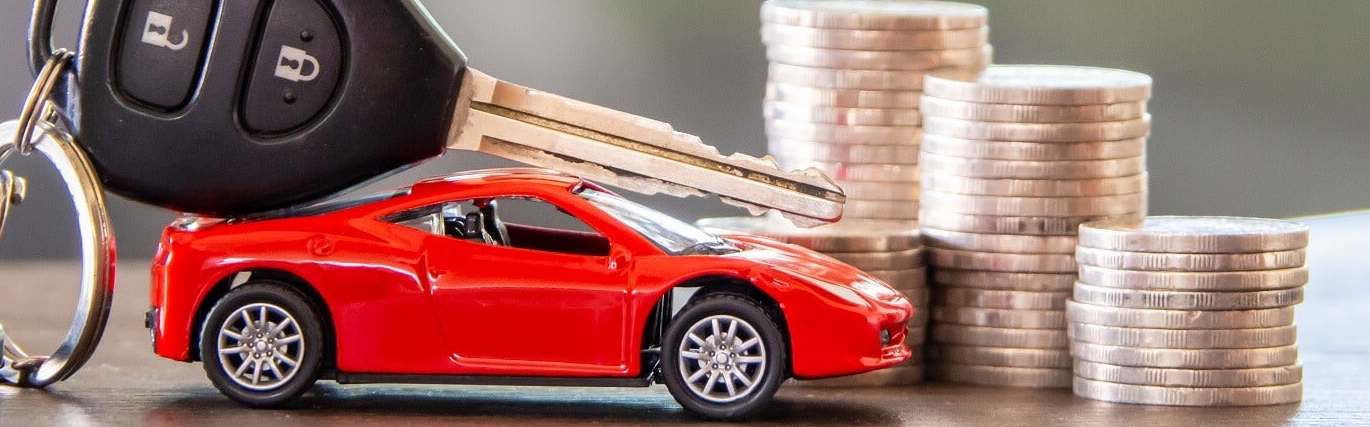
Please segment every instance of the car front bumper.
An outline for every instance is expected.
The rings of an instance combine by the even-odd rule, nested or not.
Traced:
[[[857,374],[899,365],[910,359],[912,352],[906,343],[908,321],[913,317],[914,309],[905,299],[897,302],[881,302],[865,307],[833,311],[830,305],[827,310],[812,312],[795,307],[785,313],[790,329],[792,353],[792,375],[801,380],[833,377]],[[888,338],[882,339],[883,332]]]

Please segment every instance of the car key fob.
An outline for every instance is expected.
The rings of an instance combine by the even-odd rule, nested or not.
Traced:
[[[132,199],[180,211],[223,216],[274,210],[317,200],[442,153],[452,122],[465,67],[465,58],[415,0],[89,0],[79,42],[74,84],[67,84],[56,100],[66,123],[80,138],[108,189]],[[51,19],[53,0],[38,0],[34,22]],[[29,41],[46,47],[47,35],[38,31]],[[40,52],[32,60],[45,61]]]
[[[464,57],[416,0],[93,0],[88,7],[74,86],[67,89],[64,116],[85,143],[108,188],[124,196],[176,210],[215,216],[238,216],[291,208],[323,198],[449,150],[477,151],[536,166],[551,168],[632,191],[687,196],[713,195],[757,213],[773,209],[802,223],[831,222],[840,218],[845,197],[836,184],[816,170],[783,172],[773,160],[737,154],[724,155],[695,136],[676,131],[668,124],[519,86],[466,67]],[[31,47],[35,62],[50,50],[38,43]],[[50,0],[38,0],[39,13]]]

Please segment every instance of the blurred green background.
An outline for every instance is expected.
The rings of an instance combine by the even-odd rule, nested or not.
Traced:
[[[1150,108],[1156,126],[1148,149],[1153,214],[1214,214],[1281,217],[1349,210],[1370,206],[1370,63],[1370,2],[1360,0],[1286,1],[1264,0],[1005,0],[972,2],[989,6],[996,62],[1092,65],[1141,71],[1155,77],[1156,89]],[[765,153],[761,111],[766,62],[758,34],[760,0],[426,0],[427,6],[471,59],[472,65],[507,80],[669,122],[726,152]],[[76,254],[72,218],[53,173],[38,159],[19,159],[5,165],[31,178],[32,194],[0,241],[0,259],[69,257]],[[14,116],[32,80],[23,52],[30,2],[5,0],[0,16],[5,56],[0,61],[0,100],[9,100],[9,116]],[[149,257],[162,228],[175,214],[114,198],[112,205],[121,256],[130,259]],[[511,163],[474,154],[455,153],[373,185],[372,189],[404,185],[419,177]],[[684,219],[740,213],[714,200],[630,196]],[[57,44],[72,47],[83,1],[62,0]]]

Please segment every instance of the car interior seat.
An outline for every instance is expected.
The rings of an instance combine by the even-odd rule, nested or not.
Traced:
[[[480,206],[480,211],[483,222],[483,228],[489,234],[491,238],[496,244],[508,246],[510,242],[508,231],[506,227],[498,215],[497,200],[491,200]]]

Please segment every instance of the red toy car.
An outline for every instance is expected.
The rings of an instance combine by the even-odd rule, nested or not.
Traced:
[[[167,227],[154,265],[149,322],[157,355],[180,361],[200,361],[216,387],[232,399],[251,406],[277,406],[298,397],[320,378],[352,383],[648,386],[662,382],[685,408],[711,418],[747,416],[767,403],[785,378],[811,379],[854,374],[896,365],[911,356],[903,337],[913,306],[890,287],[849,266],[803,248],[754,237],[720,238],[579,179],[542,170],[504,169],[473,172],[419,182],[406,190],[362,200],[327,204],[277,216],[228,220],[183,219]]]

